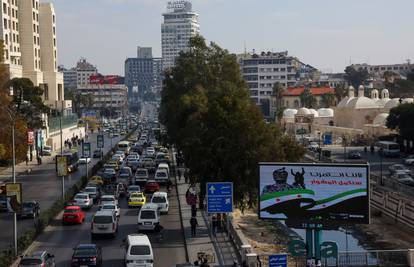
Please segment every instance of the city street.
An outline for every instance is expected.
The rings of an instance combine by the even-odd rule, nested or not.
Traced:
[[[29,201],[34,200],[40,203],[40,210],[47,210],[62,194],[62,179],[56,175],[55,166],[52,156],[43,157],[43,164],[39,166],[33,165],[33,170],[29,175],[25,173],[17,176],[17,182],[21,182],[23,185],[23,201]],[[13,243],[13,215],[8,213],[0,213],[0,229],[8,229],[6,230],[0,231],[0,250],[6,248]],[[68,189],[79,180],[82,176],[86,174],[86,165],[80,165],[79,170],[65,177],[65,188]],[[22,234],[27,230],[34,226],[34,219],[23,219],[17,221],[18,235]],[[96,140],[97,133],[89,134],[89,141],[91,142],[92,152],[96,147]],[[107,134],[105,137],[105,146],[104,150],[106,154],[110,149],[111,141]],[[91,163],[88,166],[89,171],[100,159],[91,159]],[[112,140],[113,145],[123,138],[121,137],[117,137]],[[81,153],[81,149],[79,146],[79,154]]]

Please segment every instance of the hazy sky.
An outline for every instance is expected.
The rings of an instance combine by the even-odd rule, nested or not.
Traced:
[[[414,0],[249,0],[193,0],[193,9],[199,14],[201,34],[209,41],[213,41],[234,53],[244,52],[245,44],[248,51],[281,51],[288,50],[290,54],[324,71],[342,71],[349,62],[356,63],[382,64],[401,63],[409,59],[414,60]],[[154,56],[161,56],[160,26],[162,22],[162,13],[166,11],[166,0],[49,0],[54,3],[57,19],[59,63],[71,68],[81,56],[98,67],[99,71],[104,74],[117,74],[124,75],[124,62],[127,57],[136,57],[136,46],[152,46]]]

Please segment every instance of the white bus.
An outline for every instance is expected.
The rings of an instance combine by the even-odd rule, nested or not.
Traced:
[[[382,153],[382,155],[386,156],[387,157],[398,157],[400,154],[400,147],[398,143],[389,141],[379,141],[376,146],[380,148],[378,149],[382,149],[382,152],[381,151],[378,153]]]

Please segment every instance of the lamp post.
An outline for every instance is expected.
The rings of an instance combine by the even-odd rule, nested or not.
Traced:
[[[347,137],[343,136],[343,140],[344,150],[344,164],[346,161],[346,138]]]
[[[321,147],[321,132],[320,131],[318,132],[319,146],[318,144],[319,148],[318,146],[319,158],[319,162],[321,159],[321,150],[322,152]]]
[[[383,152],[383,148],[380,148],[378,154],[379,152],[380,162],[380,182],[381,186],[384,186],[383,173],[383,157],[382,159],[383,155],[382,157]]]

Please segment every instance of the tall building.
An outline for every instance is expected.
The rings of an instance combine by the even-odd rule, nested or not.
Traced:
[[[89,84],[90,78],[92,76],[96,76],[98,73],[97,67],[88,62],[85,58],[82,58],[77,62],[76,66],[69,69],[67,69],[62,66],[59,67],[62,72],[63,72],[65,89],[68,90],[73,90],[85,85]]]
[[[164,22],[161,26],[162,51],[163,65],[163,69],[169,68],[174,66],[176,57],[178,56],[181,51],[186,51],[188,48],[189,39],[199,34],[199,29],[198,14],[192,11],[192,4],[187,1],[177,1],[173,2],[168,2],[167,8],[168,12],[163,14]]]
[[[303,63],[295,57],[289,56],[287,51],[275,53],[271,52],[262,52],[261,54],[249,53],[238,55],[238,59],[241,69],[242,74],[250,90],[250,96],[253,101],[254,102],[261,107],[263,115],[266,117],[271,117],[271,99],[274,83],[279,82],[284,88],[296,86],[301,79],[306,79],[307,75],[316,70],[316,69],[309,65]]]
[[[138,47],[137,52],[137,58],[127,58],[125,62],[125,85],[128,87],[129,97],[131,101],[137,97],[142,98],[145,93],[149,91],[157,90],[161,87],[162,79],[162,58],[153,58],[152,53],[152,47]],[[134,96],[134,90],[138,89],[137,90],[138,96]]]

